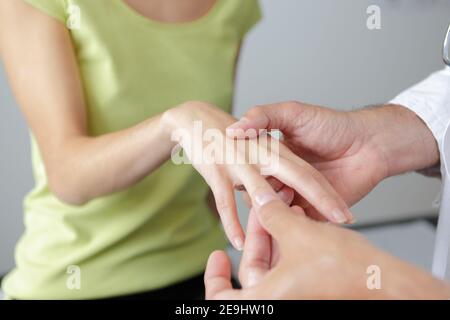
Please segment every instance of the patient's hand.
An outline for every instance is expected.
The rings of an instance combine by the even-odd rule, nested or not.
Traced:
[[[253,205],[257,207],[265,196],[275,195],[277,190],[281,197],[288,198],[294,196],[289,188],[279,188],[275,191],[266,180],[267,176],[274,177],[300,194],[324,216],[333,222],[340,223],[350,221],[352,217],[345,203],[322,175],[309,164],[293,154],[286,146],[279,144],[273,139],[253,139],[238,143],[233,139],[226,137],[224,129],[236,120],[232,117],[217,107],[201,102],[189,102],[181,106],[167,111],[163,116],[163,124],[173,137],[182,147],[188,158],[210,186],[214,195],[217,207],[227,236],[237,249],[241,249],[244,242],[244,234],[238,218],[234,196],[234,188],[243,187],[249,194]],[[250,150],[256,151],[256,157],[251,158],[255,153]]]

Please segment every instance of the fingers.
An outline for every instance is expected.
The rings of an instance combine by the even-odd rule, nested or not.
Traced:
[[[302,159],[296,156],[286,147],[281,144],[274,143],[270,149],[269,161],[271,169],[270,175],[292,188],[329,220],[339,224],[353,221],[353,217],[348,208],[345,202],[330,184],[326,178],[312,166]],[[244,171],[243,176],[240,180],[246,188],[252,200],[252,204],[257,204],[258,200],[253,195],[256,186],[259,188],[266,188],[267,182],[264,183],[264,187],[260,175],[257,177]],[[258,145],[262,154],[265,146]],[[260,171],[266,167],[260,165]],[[235,168],[238,170],[246,170],[241,168]],[[253,190],[248,188],[253,186]],[[273,195],[273,190],[269,193]],[[243,178],[247,179],[246,183]]]
[[[266,198],[276,198],[278,197],[272,186],[268,183],[264,177],[260,175],[258,171],[254,167],[246,166],[236,166],[236,171],[239,179],[245,187],[251,199],[252,207],[258,207],[260,203],[264,203]]]
[[[292,125],[293,119],[295,119],[292,114],[300,111],[299,104],[289,103],[280,103],[276,104],[253,107],[239,121],[228,127],[226,131],[228,136],[231,137],[240,139],[247,138],[253,138],[259,135],[259,130],[264,129],[279,129],[282,131],[288,130]]]
[[[299,158],[294,161],[280,157],[278,169],[273,175],[287,185],[294,189],[298,193],[309,203],[314,207],[324,216],[329,220],[335,223],[344,223],[352,221],[353,217],[349,210],[347,205],[324,177],[312,167],[304,161]]]
[[[321,222],[330,222],[330,220],[328,219],[313,207],[311,206],[305,209],[304,210],[307,216],[314,220]]]
[[[267,180],[269,184],[270,184],[277,194],[282,201],[289,205],[291,204],[294,198],[295,193],[293,189],[285,185],[280,181],[274,177],[268,177]]]
[[[271,267],[274,268],[277,264],[281,257],[280,256],[280,249],[278,243],[272,239],[272,256]],[[305,217],[305,212],[301,207],[297,206],[293,205],[295,206],[290,207],[292,213],[300,217]],[[300,232],[304,232],[303,228],[302,231],[297,231]],[[292,239],[292,241],[296,241],[294,240]]]
[[[272,187],[277,193],[284,185],[282,182],[277,179],[273,177],[269,177],[268,176],[267,181]]]
[[[282,244],[288,237],[287,235],[292,228],[298,225],[299,221],[298,217],[303,213],[301,208],[297,207],[293,210],[280,200],[276,198],[271,199],[267,198],[265,203],[263,203],[259,208],[255,209],[260,223],[276,241]],[[296,230],[295,232],[300,232],[300,230]]]
[[[295,193],[293,189],[287,186],[283,186],[283,187],[280,191],[276,192],[280,199],[281,200],[289,206],[292,202],[294,199]]]
[[[286,185],[292,188],[319,212],[330,221],[340,224],[343,223],[349,223],[354,220],[353,216],[349,210],[347,205],[323,175],[302,159],[297,157],[286,148],[281,148],[281,153],[271,152],[270,157],[278,162],[275,170],[270,174]],[[236,172],[241,171],[238,175],[240,180],[244,185],[250,196],[253,206],[257,206],[260,201],[257,197],[266,196],[273,196],[275,193],[268,182],[259,174],[255,168],[243,167],[236,167]]]
[[[295,193],[293,189],[287,186],[283,185],[280,190],[277,191],[275,188],[275,190],[282,201],[289,205],[294,201]],[[252,205],[252,201],[249,195],[246,191],[243,191],[242,194],[243,200],[250,209]]]
[[[221,218],[224,230],[228,238],[232,244],[237,250],[241,251],[243,248],[245,240],[245,235],[241,225],[239,219],[236,206],[234,192],[231,183],[229,184],[223,182],[224,179],[217,179],[221,182],[211,184],[211,189],[214,195],[215,200],[217,209]]]
[[[231,280],[231,264],[229,259],[225,252],[221,251],[214,251],[210,256],[208,260],[204,276],[205,290],[205,299],[219,299],[220,295],[226,294],[228,292],[233,290]]]
[[[260,224],[256,213],[254,210],[250,210],[248,221],[245,248],[241,261],[239,271],[239,278],[242,286],[245,288],[253,286],[260,282],[261,280],[271,268],[271,237]]]
[[[265,180],[271,185],[275,192],[279,193],[280,190],[285,189],[290,189],[277,179],[273,177],[269,177]],[[244,186],[239,190],[243,192],[242,193],[243,200],[245,203],[249,208],[252,206],[252,202],[250,197],[244,187]],[[283,192],[279,194],[280,198],[281,196],[284,202],[291,204],[290,203],[294,199],[290,200],[291,196],[291,192],[288,190],[284,190]],[[294,192],[291,188],[292,192],[292,195],[294,195]]]
[[[294,209],[294,207],[298,206],[299,207],[305,212],[308,217],[314,220],[322,222],[328,222],[329,220],[321,214],[312,206],[301,196],[297,193],[295,193],[291,208]]]
[[[295,205],[291,207],[291,209],[296,215],[301,216],[305,216],[305,211],[299,206],[295,206]]]
[[[268,177],[266,180],[272,187],[275,191],[276,192],[277,192],[285,185],[277,179],[273,177]],[[240,185],[239,191],[242,191],[242,194],[243,200],[247,206],[247,207],[251,208],[252,204],[251,198],[243,185]]]

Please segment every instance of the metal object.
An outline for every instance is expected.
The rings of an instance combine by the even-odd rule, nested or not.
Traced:
[[[442,150],[441,162],[446,170],[442,170],[443,189],[441,199],[441,204],[435,242],[434,255],[433,259],[432,272],[437,278],[450,280],[450,265],[449,261],[450,255],[450,121],[445,132]]]
[[[443,59],[445,63],[449,66],[450,66],[450,24],[444,41],[443,50]]]

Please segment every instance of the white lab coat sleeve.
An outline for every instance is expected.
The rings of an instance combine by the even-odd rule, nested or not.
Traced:
[[[450,120],[450,66],[432,74],[426,79],[401,93],[389,102],[392,104],[402,105],[416,113],[425,123],[432,132],[437,142],[441,155],[442,153],[442,145],[445,131]]]
[[[389,103],[401,105],[413,111],[422,119],[432,132],[438,144],[441,157],[441,164],[440,169],[444,182],[441,199],[441,205],[435,243],[435,248],[432,271],[433,275],[441,279],[447,278],[450,281],[449,247],[450,233],[450,211],[449,196],[450,190],[448,170],[448,151],[445,149],[446,157],[444,153],[444,139],[448,125],[450,121],[450,67],[446,68],[433,74],[423,81],[409,89],[403,92]],[[446,148],[448,149],[448,141],[446,141]]]

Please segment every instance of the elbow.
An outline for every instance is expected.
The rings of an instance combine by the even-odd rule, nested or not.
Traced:
[[[64,175],[54,173],[52,174],[48,174],[49,189],[60,201],[68,205],[73,206],[79,207],[84,205],[88,203],[91,199],[86,193],[86,192],[80,184],[76,182],[76,178],[72,177],[68,177]]]

